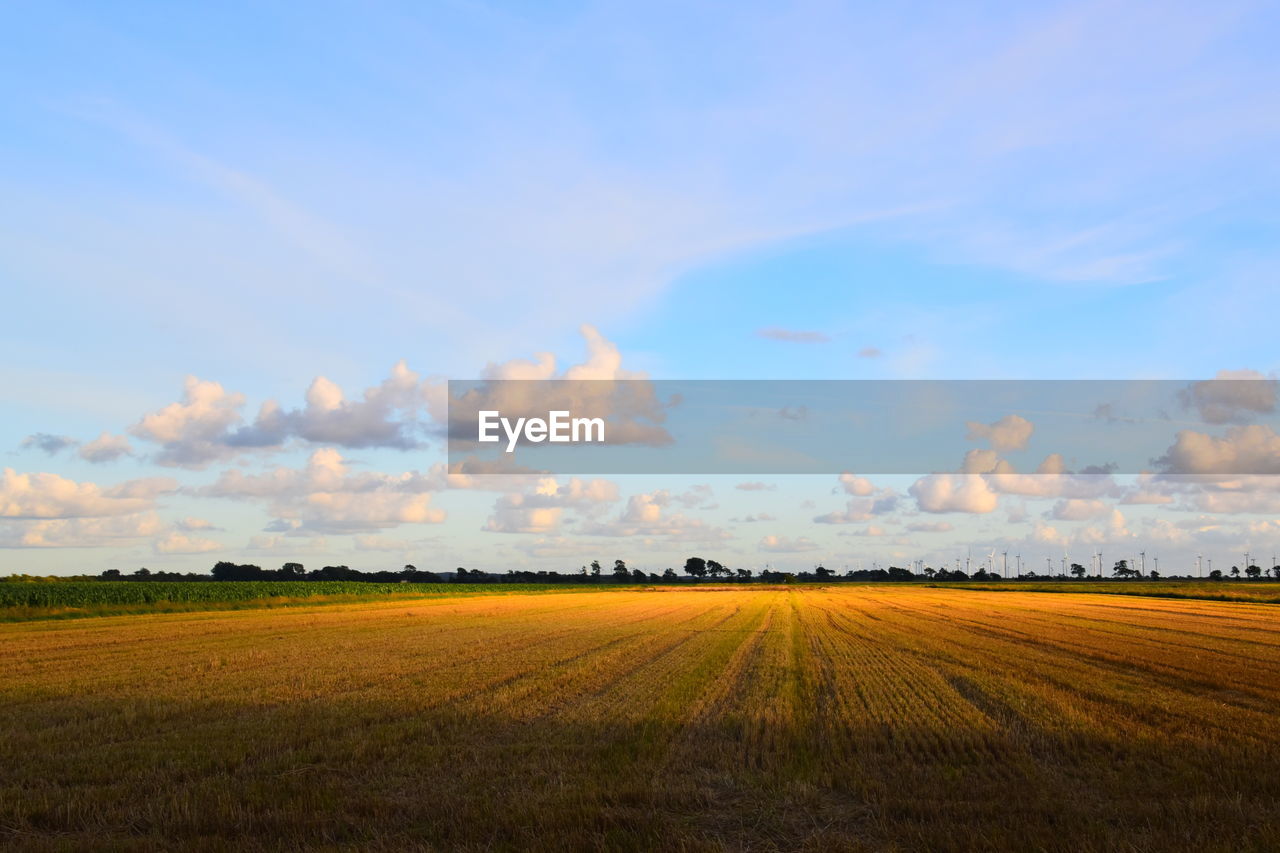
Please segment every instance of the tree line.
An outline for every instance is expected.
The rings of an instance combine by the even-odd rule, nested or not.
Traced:
[[[818,564],[811,571],[785,572],[766,568],[757,572],[747,568],[732,568],[716,560],[695,556],[687,558],[680,572],[668,567],[661,573],[628,567],[625,561],[618,558],[607,571],[598,559],[574,572],[515,570],[498,573],[459,567],[450,572],[429,572],[407,564],[400,570],[363,571],[340,565],[308,570],[301,563],[289,562],[274,570],[254,565],[220,561],[207,573],[178,573],[140,569],[128,574],[115,569],[105,571],[97,577],[104,580],[154,581],[355,581],[385,583],[559,583],[570,584],[597,583],[683,583],[707,581],[746,583],[840,582],[967,581],[990,582],[1008,579],[981,568],[971,573],[956,569],[924,567],[920,574],[902,567],[849,570],[841,573]],[[1265,573],[1258,565],[1249,565],[1242,571],[1234,565],[1228,574],[1214,568],[1208,578],[1214,580],[1245,577],[1255,580],[1270,576],[1280,579],[1280,565]],[[1024,580],[1050,580],[1087,579],[1086,567],[1072,562],[1068,574],[1040,574],[1026,569],[1018,578]],[[1161,579],[1158,572],[1141,573],[1122,559],[1112,567],[1113,579]]]

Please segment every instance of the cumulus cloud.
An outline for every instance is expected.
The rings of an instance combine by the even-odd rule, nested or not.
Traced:
[[[993,450],[1000,451],[1019,450],[1025,448],[1034,430],[1034,424],[1017,414],[1010,414],[991,424],[970,421],[966,423],[969,431],[967,437],[971,440],[987,440]]]
[[[1065,499],[1057,501],[1050,513],[1050,517],[1057,520],[1076,521],[1088,520],[1104,516],[1110,511],[1110,507],[1103,501],[1094,499]]]
[[[529,492],[504,495],[497,500],[494,510],[483,527],[484,531],[506,533],[547,533],[558,529],[565,508],[592,510],[617,501],[619,497],[616,484],[600,478],[586,481],[574,478],[563,484],[552,478],[541,478]]]
[[[273,516],[290,525],[288,532],[298,534],[325,533],[354,533],[411,523],[441,523],[445,518],[444,512],[431,506],[431,493],[444,486],[440,476],[409,471],[398,474],[371,472],[352,472],[339,451],[333,448],[322,448],[313,452],[306,465],[300,469],[280,467],[262,475],[247,475],[235,469],[223,473],[214,484],[196,492],[202,496],[266,500]]]
[[[1060,454],[1049,454],[1032,474],[1019,474],[1003,459],[993,466],[986,479],[991,489],[998,493],[1036,498],[1095,498],[1110,494],[1116,487],[1110,475],[1102,472],[1073,474],[1066,471],[1064,460]]]
[[[1084,544],[1100,544],[1132,538],[1132,532],[1128,529],[1126,518],[1119,510],[1115,509],[1111,511],[1106,524],[1087,527],[1080,531],[1076,540]]]
[[[745,515],[744,517],[730,519],[736,523],[752,523],[776,521],[777,517],[771,514],[764,512]]]
[[[932,533],[951,532],[955,527],[949,522],[942,521],[940,522],[918,522],[912,523],[907,526],[907,530],[911,532]]]
[[[839,485],[848,494],[861,497],[873,495],[879,490],[873,483],[864,477],[858,476],[852,473],[847,472],[839,475]]]
[[[226,438],[229,428],[241,421],[240,409],[245,401],[244,394],[227,392],[220,383],[201,380],[194,376],[187,376],[182,399],[144,417],[128,430],[136,437],[162,446],[155,461],[162,465],[203,468],[213,461],[227,458],[232,451],[227,447]]]
[[[1068,545],[1070,539],[1056,528],[1041,521],[1036,521],[1029,539],[1037,543],[1064,547]]]
[[[656,537],[681,541],[719,541],[728,538],[728,534],[720,528],[710,526],[703,520],[690,517],[670,510],[681,503],[679,495],[673,495],[668,489],[632,495],[618,518],[602,522],[592,522],[582,525],[579,532],[585,535],[631,537],[629,536]]]
[[[426,403],[426,394],[418,375],[402,360],[392,367],[391,375],[379,385],[364,391],[360,399],[348,400],[340,386],[323,376],[316,377],[306,392],[304,408],[286,411],[273,400],[263,404],[253,424],[239,429],[226,438],[231,447],[276,447],[292,436],[314,444],[326,444],[349,448],[390,448],[404,450],[420,447],[422,443],[417,433],[419,413]]]
[[[1196,382],[1180,392],[1180,400],[1184,408],[1194,408],[1207,423],[1219,424],[1244,420],[1255,414],[1275,412],[1277,399],[1277,381],[1253,370],[1220,370],[1214,379]]]
[[[49,455],[54,455],[66,449],[76,446],[78,442],[72,437],[40,432],[27,436],[21,443],[22,449],[37,449]]]
[[[1155,462],[1165,474],[1215,474],[1224,475],[1280,474],[1280,437],[1272,427],[1263,425],[1245,425],[1228,428],[1224,437],[1218,437],[1190,430],[1178,431],[1174,444]]]
[[[365,390],[359,399],[347,399],[340,386],[324,376],[315,377],[305,394],[305,407],[288,411],[275,400],[265,401],[252,423],[245,424],[242,412],[246,399],[242,393],[226,391],[220,383],[189,376],[185,381],[182,399],[144,417],[128,431],[138,439],[161,446],[154,459],[158,464],[200,469],[249,449],[280,449],[291,439],[346,448],[390,448],[404,450],[421,447],[421,414],[430,401],[429,385],[401,361],[394,366],[389,377],[378,385]],[[105,434],[95,442],[97,454],[105,459],[128,451],[128,444]]]
[[[847,524],[867,521],[875,517],[891,513],[897,509],[900,496],[887,489],[884,494],[874,497],[853,498],[847,504],[845,510],[832,512],[813,517],[813,522],[823,524]]]
[[[115,435],[104,430],[97,438],[81,446],[78,454],[82,459],[95,464],[113,461],[121,457],[132,455],[132,448],[127,438],[122,435]]]
[[[803,536],[794,538],[777,535],[769,535],[762,538],[757,545],[758,551],[776,553],[796,553],[810,551],[818,549],[819,545],[808,538]]]
[[[53,473],[22,473],[6,468],[0,478],[0,517],[15,519],[44,519],[111,516],[127,515],[151,509],[157,495],[176,490],[176,483],[166,478],[150,478],[128,481],[106,489],[94,483],[74,481]]]
[[[153,550],[158,554],[170,555],[206,553],[223,549],[223,545],[217,541],[174,530],[153,543]]]
[[[826,343],[831,339],[827,334],[816,331],[794,330],[773,326],[759,329],[755,333],[759,337],[771,340],[795,343]]]
[[[735,489],[743,491],[772,491],[777,489],[777,485],[756,481],[744,482],[736,484]]]
[[[990,513],[998,507],[999,495],[992,490],[986,478],[975,474],[934,474],[919,478],[908,490],[922,511],[933,513],[958,512],[977,514]]]
[[[852,473],[846,472],[839,475],[837,490],[852,496],[843,511],[835,511],[814,517],[813,522],[824,524],[847,524],[867,521],[875,517],[889,514],[897,508],[900,498],[894,490],[875,486],[870,480]]]
[[[139,540],[154,536],[164,531],[164,525],[154,512],[142,512],[129,515],[109,517],[85,517],[59,518],[0,524],[0,548],[85,548],[114,547],[133,544]]]
[[[667,408],[677,401],[659,401],[646,373],[623,369],[619,349],[591,326],[580,327],[589,352],[585,361],[558,372],[556,360],[550,353],[537,354],[534,360],[516,359],[500,364],[490,364],[484,369],[481,382],[445,399],[450,439],[459,450],[473,443],[476,450],[483,446],[474,441],[479,411],[498,411],[506,418],[533,417],[546,418],[548,411],[570,411],[575,417],[600,418],[606,422],[605,444],[666,445],[673,439],[663,426]],[[534,386],[518,380],[557,380]]]

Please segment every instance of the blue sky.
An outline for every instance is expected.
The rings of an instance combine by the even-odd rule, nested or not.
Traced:
[[[997,510],[926,512],[905,478],[874,483],[900,496],[894,510],[837,526],[813,521],[857,498],[833,474],[746,492],[729,480],[625,478],[574,497],[572,487],[437,488],[405,496],[393,479],[440,463],[438,446],[382,447],[354,427],[336,437],[319,406],[280,445],[215,454],[200,467],[176,465],[144,418],[180,401],[189,375],[243,397],[239,423],[251,423],[267,399],[299,413],[317,376],[338,384],[350,401],[384,382],[401,359],[423,384],[394,392],[426,398],[427,377],[477,377],[488,367],[552,352],[559,370],[614,347],[625,369],[665,378],[1205,378],[1227,369],[1274,374],[1280,125],[1277,9],[1264,4],[1090,3],[1044,4],[557,4],[21,4],[1,12],[8,41],[0,63],[0,273],[8,320],[0,344],[1,465],[0,570],[64,573],[139,566],[201,569],[215,557],[274,562],[557,567],[615,555],[662,567],[696,549],[742,564],[942,557],[996,540],[1029,549],[1158,548],[1171,555],[1273,542],[1278,500],[1261,480],[1135,505],[1128,481],[1099,497],[999,493]],[[214,487],[229,470],[248,475],[289,469],[272,495]],[[212,441],[225,410],[183,410],[183,442]],[[305,476],[320,451],[339,453],[361,484]],[[80,453],[104,431],[129,454]],[[79,441],[50,453],[25,440],[41,433]],[[584,342],[582,324],[596,328],[605,344]]]

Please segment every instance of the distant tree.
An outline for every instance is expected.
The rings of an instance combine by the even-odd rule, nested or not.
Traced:
[[[1113,568],[1113,576],[1120,578],[1126,578],[1136,575],[1136,570],[1130,569],[1128,565],[1128,561],[1123,559],[1116,562]]]
[[[683,569],[685,573],[693,577],[701,578],[707,576],[707,561],[699,557],[689,557],[686,561]]]
[[[592,576],[599,576],[601,572],[601,565],[599,560],[593,560],[590,566]]]
[[[1154,569],[1149,573],[1149,577],[1153,580],[1160,579],[1160,573]]]
[[[1221,580],[1223,577],[1223,572],[1219,569],[1212,569],[1208,577],[1213,580]]]
[[[1252,579],[1256,579],[1260,578],[1262,571],[1260,567],[1256,565],[1250,565],[1246,567],[1245,572],[1248,577]]]
[[[283,578],[290,579],[299,579],[305,576],[305,569],[302,563],[289,562],[282,565],[279,573]]]
[[[630,573],[625,563],[622,559],[615,560],[613,573],[615,578],[627,580],[630,576]]]
[[[722,564],[715,560],[705,560],[706,575],[707,575],[713,578],[719,577],[720,573],[727,571]]]
[[[676,573],[672,568],[668,567],[662,574],[662,578],[669,581],[674,580],[678,577]]]
[[[1086,573],[1086,568],[1082,565],[1078,563],[1072,563],[1069,570],[1070,574],[1077,578],[1083,578]]]
[[[1272,566],[1271,572],[1276,579],[1280,579],[1280,565]]]
[[[644,583],[649,579],[645,572],[639,569],[636,569],[631,572],[631,579],[638,583]]]
[[[1238,566],[1233,565],[1231,568],[1230,573],[1232,577],[1238,579],[1240,576],[1240,570]]]
[[[752,572],[750,569],[740,568],[736,570],[737,578],[742,581],[750,580],[752,577]]]
[[[108,580],[117,580],[121,578],[121,572],[117,569],[109,569],[102,572],[100,578]]]
[[[827,579],[834,576],[835,572],[819,564],[815,569],[814,573],[818,578]]]
[[[937,574],[937,571],[931,567],[926,566],[923,571],[925,576],[931,579]]]

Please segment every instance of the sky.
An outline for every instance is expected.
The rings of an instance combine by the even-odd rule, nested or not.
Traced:
[[[73,574],[139,567],[200,572],[221,558],[264,565],[574,570],[596,558],[659,571],[697,553],[736,567],[854,567],[1020,554],[1030,564],[1161,555],[1164,573],[1191,570],[1199,553],[1223,567],[1280,550],[1280,493],[1264,475],[1190,484],[1148,475],[1010,483],[994,466],[951,475],[675,476],[471,478],[448,475],[439,429],[443,381],[517,375],[730,379],[1206,379],[1228,370],[1275,377],[1279,263],[1280,9],[1260,3],[680,4],[557,3],[10,4],[0,14],[0,282],[5,302],[0,374],[0,573]],[[1234,442],[1228,423],[1209,433]]]

